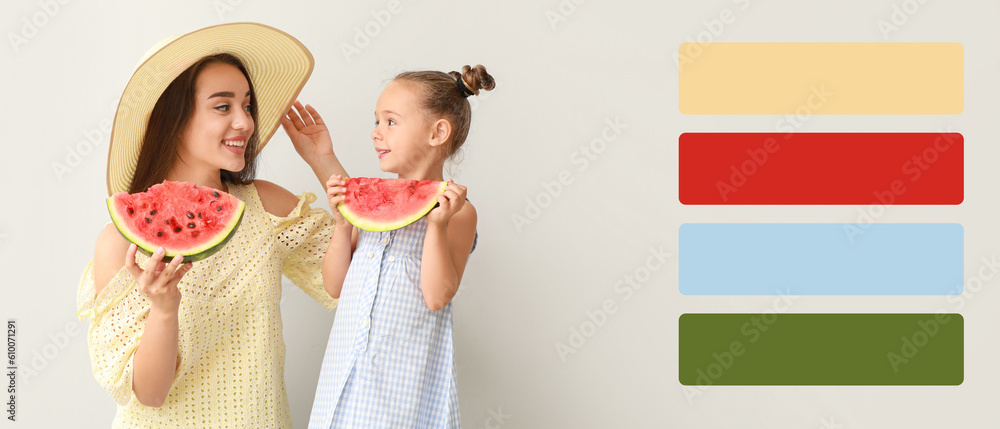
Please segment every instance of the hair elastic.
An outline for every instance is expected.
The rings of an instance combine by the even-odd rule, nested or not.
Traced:
[[[474,95],[474,91],[473,93],[464,82],[464,80],[460,77],[458,77],[456,81],[459,89],[465,98],[469,96]]]

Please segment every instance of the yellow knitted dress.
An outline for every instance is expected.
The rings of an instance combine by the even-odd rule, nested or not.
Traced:
[[[291,423],[284,382],[284,346],[280,313],[281,275],[285,275],[329,310],[338,303],[323,288],[321,266],[333,229],[333,220],[326,211],[308,207],[317,199],[312,193],[301,194],[297,207],[286,217],[273,216],[264,210],[254,185],[230,185],[230,193],[247,203],[239,230],[224,248],[209,258],[195,263],[179,283],[182,298],[179,311],[178,371],[163,407],[152,408],[141,405],[132,391],[132,358],[141,339],[150,304],[124,266],[96,298],[91,261],[82,277],[78,294],[78,313],[81,319],[91,318],[88,340],[94,376],[119,405],[113,427],[254,428],[289,428]],[[137,262],[143,268],[148,257],[137,253]]]

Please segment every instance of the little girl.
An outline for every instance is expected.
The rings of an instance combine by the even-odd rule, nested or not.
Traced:
[[[326,184],[336,228],[326,255],[323,276],[330,295],[341,298],[324,358],[310,420],[309,428],[460,428],[454,360],[451,305],[476,240],[476,210],[466,200],[466,188],[449,180],[446,190],[437,200],[439,204],[423,218],[403,228],[386,232],[370,232],[353,228],[335,208],[343,198],[345,180],[334,174]],[[482,65],[464,66],[462,72],[409,72],[398,75],[381,94],[376,103],[376,126],[371,135],[381,168],[403,179],[443,181],[443,163],[462,146],[470,128],[471,109],[466,97],[494,88],[494,81]]]

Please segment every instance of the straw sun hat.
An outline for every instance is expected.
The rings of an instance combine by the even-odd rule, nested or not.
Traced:
[[[232,54],[243,62],[252,81],[257,99],[258,121],[256,125],[260,140],[258,151],[263,148],[280,123],[280,119],[289,109],[312,72],[314,62],[311,53],[295,38],[277,29],[257,23],[232,23],[203,28],[186,34],[165,38],[146,53],[125,88],[115,115],[109,147],[107,182],[109,195],[127,190],[133,177],[150,114],[157,100],[173,79],[201,58],[210,55],[222,53]]]

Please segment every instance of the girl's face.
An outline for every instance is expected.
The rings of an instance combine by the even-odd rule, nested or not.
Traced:
[[[247,143],[254,130],[255,125],[250,112],[250,89],[248,81],[240,70],[233,65],[216,63],[205,66],[196,80],[195,89],[195,107],[178,150],[181,161],[193,168],[217,170],[240,171],[246,166],[244,155]]]
[[[406,85],[394,81],[388,85],[378,98],[375,112],[376,126],[371,135],[382,171],[397,173],[399,177],[412,179],[432,177],[435,151],[433,128],[433,121],[420,111],[418,100],[412,90]]]

